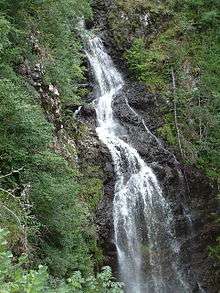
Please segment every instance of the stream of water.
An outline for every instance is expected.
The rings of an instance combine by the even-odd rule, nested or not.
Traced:
[[[173,227],[174,221],[170,204],[163,195],[161,188],[153,171],[143,160],[133,146],[128,143],[129,137],[125,140],[126,132],[114,116],[112,105],[113,101],[120,92],[123,87],[124,83],[122,76],[115,67],[109,55],[107,54],[100,38],[91,34],[87,39],[87,44],[86,53],[92,68],[97,85],[96,113],[97,115],[97,133],[100,139],[108,148],[111,154],[114,164],[116,179],[113,207],[114,230],[115,236],[115,243],[117,250],[120,275],[121,280],[125,285],[125,291],[129,293],[156,293],[190,292],[190,288],[185,279],[179,260],[179,244],[176,239]]]

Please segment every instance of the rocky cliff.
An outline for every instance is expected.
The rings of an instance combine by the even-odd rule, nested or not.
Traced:
[[[195,293],[202,289],[206,292],[218,292],[218,284],[217,263],[209,256],[208,249],[209,245],[213,244],[219,232],[219,228],[212,218],[212,214],[216,213],[217,201],[216,202],[217,188],[216,183],[210,180],[195,166],[184,163],[178,150],[169,146],[158,134],[157,130],[164,124],[164,115],[171,110],[172,106],[159,92],[157,94],[150,92],[149,87],[141,83],[132,81],[126,71],[126,67],[121,54],[122,48],[115,42],[115,38],[109,24],[109,17],[117,11],[113,1],[94,1],[95,21],[87,26],[93,26],[99,30],[105,44],[116,63],[126,78],[126,83],[120,95],[115,98],[114,108],[116,117],[128,132],[130,139],[129,143],[137,149],[141,156],[154,170],[159,180],[164,193],[171,203],[175,217],[175,230],[181,246],[181,261],[188,272],[188,278]],[[105,263],[111,265],[117,275],[117,259],[113,237],[112,203],[114,195],[114,171],[108,151],[98,140],[95,134],[95,112],[91,103],[89,105],[83,106],[78,116],[79,121],[86,124],[91,129],[86,139],[79,141],[80,156],[82,164],[86,162],[91,165],[95,164],[99,165],[103,172],[104,190],[104,195],[96,211],[96,220],[100,242],[101,242],[106,256]],[[144,17],[140,11],[136,11],[135,17],[142,20],[138,30],[124,31],[124,37],[127,41],[134,34],[149,34],[151,38],[155,32],[152,21],[149,30],[145,31],[142,18]],[[95,99],[94,94],[88,100]],[[158,24],[157,29],[162,25]],[[89,77],[92,84],[92,78]],[[123,15],[120,16],[124,20]]]

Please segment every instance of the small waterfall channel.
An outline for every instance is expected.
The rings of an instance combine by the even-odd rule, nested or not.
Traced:
[[[174,221],[170,204],[165,198],[162,191],[159,183],[153,171],[142,159],[134,147],[128,143],[129,139],[127,136],[126,131],[114,117],[112,105],[113,101],[122,90],[124,83],[122,76],[115,67],[110,57],[107,53],[100,38],[92,34],[88,34],[85,38],[86,46],[86,54],[90,63],[97,85],[96,109],[97,119],[97,128],[96,130],[100,140],[108,147],[114,164],[116,179],[113,207],[113,215],[115,239],[114,239],[117,250],[120,276],[121,280],[125,285],[125,292],[132,293],[154,293],[192,292],[185,279],[185,276],[180,264],[179,258],[180,248],[173,227]]]

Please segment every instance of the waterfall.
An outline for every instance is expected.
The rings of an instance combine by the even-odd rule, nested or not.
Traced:
[[[173,227],[174,221],[170,204],[165,198],[157,179],[153,171],[144,161],[133,146],[128,143],[129,139],[125,129],[123,128],[114,116],[112,105],[113,101],[122,90],[124,82],[122,77],[115,67],[109,55],[107,54],[100,38],[91,34],[86,40],[87,44],[86,53],[92,68],[97,85],[97,97],[96,101],[97,127],[96,131],[100,139],[108,148],[112,157],[114,165],[116,178],[115,191],[113,205],[113,215],[115,239],[114,239],[117,250],[120,275],[122,281],[125,285],[125,291],[129,293],[138,293],[153,292],[157,293],[186,292],[192,292],[185,279],[184,273],[179,260],[180,246],[175,236],[175,232]]]

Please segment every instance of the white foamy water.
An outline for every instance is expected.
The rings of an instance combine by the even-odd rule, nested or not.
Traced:
[[[86,38],[87,47],[86,53],[90,63],[98,86],[96,106],[97,120],[98,126],[96,130],[101,141],[106,144],[111,154],[115,169],[116,181],[113,208],[113,212],[115,239],[115,244],[117,248],[120,276],[125,285],[125,291],[131,293],[158,292],[156,293],[191,292],[190,288],[185,281],[184,275],[180,267],[179,258],[179,244],[175,236],[173,229],[173,217],[170,205],[163,195],[161,188],[153,171],[143,160],[135,149],[124,140],[126,133],[121,125],[114,117],[112,103],[123,87],[124,82],[122,77],[115,67],[111,59],[104,49],[101,39],[93,35]]]

